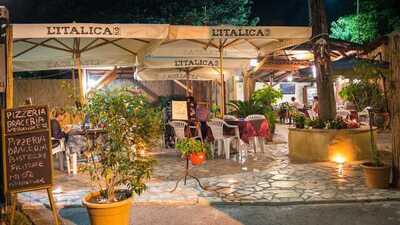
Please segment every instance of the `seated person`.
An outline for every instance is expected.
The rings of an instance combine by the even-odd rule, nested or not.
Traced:
[[[289,105],[300,111],[301,110],[304,108],[304,105],[297,101],[295,97],[292,97],[291,99],[291,103],[290,101]]]
[[[63,138],[67,139],[67,134],[69,130],[68,129],[63,131],[61,127],[61,124],[64,118],[65,111],[64,113],[64,111],[60,109],[56,109],[54,113],[53,117],[51,120],[51,132],[52,138],[57,139],[52,141],[53,148],[58,146],[59,144],[59,139],[63,139]]]

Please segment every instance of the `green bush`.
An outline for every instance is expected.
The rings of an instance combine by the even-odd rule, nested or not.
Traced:
[[[375,112],[386,112],[386,99],[384,94],[381,90],[377,82],[372,82],[365,80],[360,81],[351,83],[346,86],[339,92],[339,96],[345,100],[354,103],[358,111],[361,111],[367,107],[367,106],[371,106]]]
[[[265,106],[270,107],[274,104],[276,104],[278,100],[282,98],[283,96],[282,92],[279,90],[274,89],[272,86],[267,86],[254,92],[251,97],[251,100],[255,102],[263,104]]]

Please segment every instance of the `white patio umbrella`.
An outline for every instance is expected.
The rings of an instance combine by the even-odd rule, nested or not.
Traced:
[[[251,59],[256,59],[261,61],[260,65],[265,62],[268,56],[275,51],[306,42],[311,36],[311,28],[307,27],[243,27],[221,26],[212,27],[202,26],[170,26],[168,40],[164,41],[160,46],[149,54],[152,57],[170,57],[202,60],[218,60],[218,66],[214,67],[219,70],[221,89],[221,96],[222,102],[220,111],[225,112],[225,71],[224,73],[225,65],[233,63],[236,67],[242,69],[247,66]],[[144,62],[144,66],[151,66],[148,62]]]
[[[137,58],[143,58],[163,41],[168,37],[168,25],[150,24],[143,25],[139,24],[89,24],[72,23],[68,24],[16,24],[12,25],[14,42],[13,50],[14,71],[52,70],[53,69],[66,69],[73,68],[77,69],[80,87],[80,93],[83,93],[81,68],[88,68],[124,66],[133,66],[136,62]],[[83,94],[81,94],[81,101],[83,101]]]

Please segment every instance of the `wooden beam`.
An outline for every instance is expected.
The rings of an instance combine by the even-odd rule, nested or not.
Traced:
[[[107,72],[102,76],[93,89],[93,90],[97,90],[102,88],[106,86],[111,83],[111,82],[117,78],[117,67],[114,67],[113,70]]]
[[[193,93],[193,91],[189,89],[186,85],[181,82],[177,80],[173,80],[174,82],[175,83],[179,86],[186,90],[186,91],[191,93],[192,95]]]
[[[12,25],[9,25],[6,29],[6,46],[7,56],[6,79],[6,108],[8,109],[13,108],[14,88],[13,67],[13,29]]]

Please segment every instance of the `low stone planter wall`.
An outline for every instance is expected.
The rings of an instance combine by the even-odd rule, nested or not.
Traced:
[[[331,129],[305,129],[289,128],[288,140],[289,148],[289,157],[291,161],[298,162],[307,162],[330,161],[334,160],[338,155],[344,157],[348,161],[362,160],[369,159],[371,150],[371,143],[369,129],[368,127],[360,127],[362,128],[337,130]],[[373,133],[376,147],[376,128],[374,128]]]

